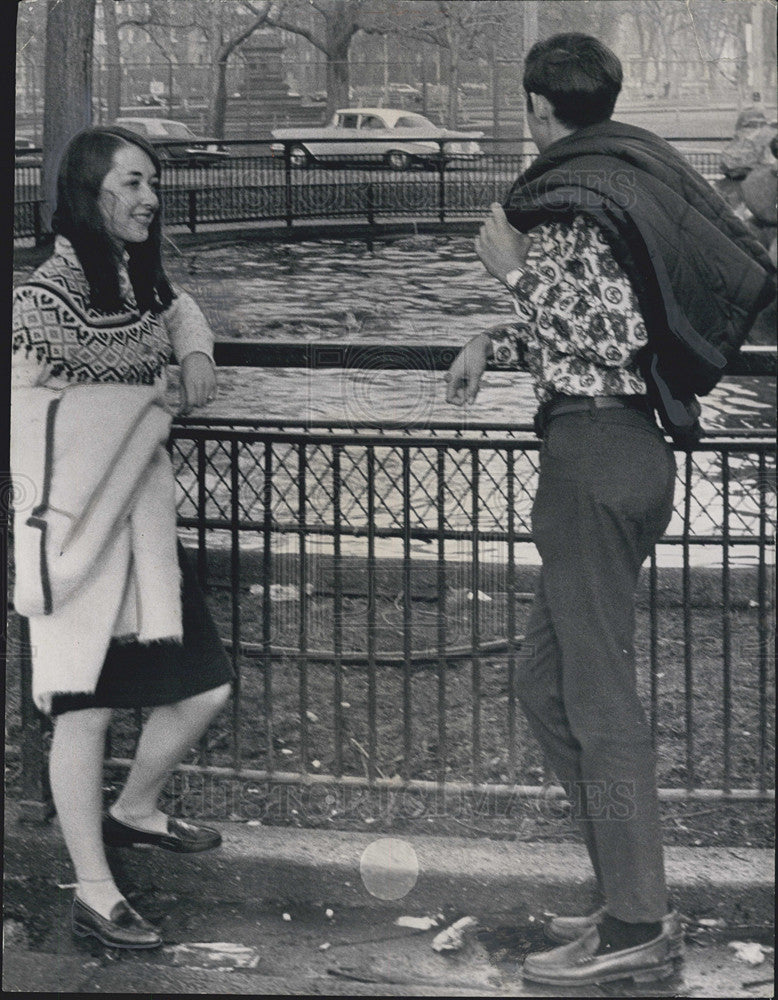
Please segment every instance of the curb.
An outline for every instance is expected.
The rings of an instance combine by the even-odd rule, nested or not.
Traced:
[[[239,905],[249,899],[345,909],[391,909],[410,914],[434,913],[446,908],[492,915],[509,912],[514,920],[525,920],[545,912],[580,912],[592,902],[594,885],[584,848],[578,844],[528,843],[400,834],[395,838],[358,833],[216,823],[225,840],[219,852],[179,856],[152,849],[114,850],[109,857],[119,880],[141,891],[149,889]],[[770,927],[774,916],[774,855],[770,849],[667,847],[665,856],[672,906],[691,919],[721,918],[730,926]],[[36,870],[66,884],[73,881],[72,869],[57,824],[20,824],[18,804],[7,801],[5,820],[5,875],[12,877],[28,874],[33,857]],[[368,892],[360,872],[360,859],[367,846],[386,839],[402,840],[414,847],[420,872],[412,890],[403,893],[397,886],[407,869],[394,867],[381,882],[383,893],[401,898],[381,898]]]

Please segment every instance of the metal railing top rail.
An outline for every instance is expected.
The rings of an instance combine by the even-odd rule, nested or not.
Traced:
[[[466,429],[478,433],[479,437],[445,436],[434,434],[439,427],[426,425],[411,437],[407,432],[410,428],[399,425],[385,430],[386,425],[376,425],[374,429],[360,421],[361,431],[344,422],[338,427],[335,422],[322,422],[315,428],[307,424],[295,425],[288,421],[281,425],[274,421],[232,421],[226,418],[223,423],[201,422],[184,423],[177,421],[172,432],[174,437],[215,442],[234,441],[253,441],[258,433],[264,441],[292,441],[296,443],[370,446],[372,442],[389,447],[414,448],[430,447],[435,448],[481,450],[538,450],[541,443],[529,425],[510,429],[494,424],[491,429],[507,434],[513,429],[517,436],[485,437],[480,432],[487,428],[474,426]],[[695,444],[693,452],[714,451],[726,446],[728,451],[775,451],[776,439],[756,430],[753,434],[734,435],[727,431],[714,432]],[[527,431],[529,438],[518,437],[522,429]],[[447,429],[462,429],[460,424]]]
[[[358,423],[354,421],[322,418],[310,419],[279,418],[196,416],[176,416],[173,426],[186,430],[220,429],[244,432],[253,430],[272,431],[310,436],[313,431],[339,432],[346,431],[363,440],[362,431],[380,434],[383,443],[392,435],[404,435],[403,441],[410,435],[425,431],[437,440],[439,432],[451,432],[455,440],[465,435],[504,434],[511,442],[514,436],[534,434],[534,425],[526,421],[516,423],[508,427],[505,422],[444,419],[415,424],[409,421],[384,419],[378,420],[360,419]],[[775,445],[775,434],[761,428],[721,428],[707,432],[705,440],[721,444],[737,444],[743,440],[756,445]]]
[[[446,371],[462,345],[421,344],[415,345],[391,345],[338,342],[264,342],[244,340],[219,340],[215,346],[215,360],[218,365],[229,367],[305,368],[310,369],[352,368],[356,371],[377,369],[388,370],[421,370]],[[772,345],[744,346],[725,372],[729,376],[777,375],[778,371],[778,348]]]

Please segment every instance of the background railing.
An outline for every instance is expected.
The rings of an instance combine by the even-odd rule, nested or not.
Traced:
[[[194,232],[199,225],[253,221],[280,221],[290,226],[298,219],[360,219],[372,224],[380,218],[412,217],[445,220],[452,217],[484,213],[493,201],[502,201],[514,180],[536,155],[531,140],[508,140],[477,139],[484,155],[472,158],[451,153],[454,146],[465,139],[432,140],[439,152],[420,155],[405,172],[389,169],[383,155],[366,154],[361,161],[342,167],[331,153],[302,168],[294,165],[290,152],[310,139],[283,140],[284,152],[272,156],[268,144],[247,140],[222,143],[232,156],[216,164],[193,164],[172,159],[165,160],[163,182],[166,222],[170,225],[184,225]],[[20,162],[15,171],[14,237],[34,237],[38,243],[42,236],[39,195],[40,169],[35,163]],[[671,140],[697,170],[713,182],[719,175],[719,139],[678,139]],[[386,146],[386,139],[359,139],[368,148],[376,144]],[[414,147],[413,140],[397,140],[402,149]],[[354,140],[327,140],[334,145],[352,144]],[[24,161],[35,155],[25,150]],[[173,149],[187,144],[169,143]]]
[[[188,418],[173,427],[172,452],[177,473],[179,526],[233,660],[236,680],[231,710],[212,727],[195,757],[178,772],[188,780],[218,778],[310,788],[326,782],[339,789],[408,789],[423,795],[487,791],[494,796],[546,795],[544,763],[518,712],[515,681],[523,629],[537,572],[529,518],[537,476],[539,442],[528,426],[484,424],[465,430],[453,420],[421,428],[324,422],[293,426],[271,421]],[[744,430],[711,434],[691,453],[680,452],[675,514],[644,574],[638,599],[637,667],[659,758],[659,780],[663,798],[771,798],[774,748],[773,593],[775,526],[775,442],[773,434]],[[22,653],[21,708],[23,795],[28,804],[46,794],[40,721],[30,703],[28,658]],[[131,757],[140,721],[139,713],[118,713],[108,760],[123,767]],[[750,349],[741,360],[738,372],[775,370],[775,349]],[[244,361],[280,363],[269,345],[241,345]],[[340,351],[306,356],[312,366],[344,365],[346,346]],[[429,348],[425,362],[439,368],[448,361],[447,348]],[[250,819],[250,801],[242,799],[231,811]]]

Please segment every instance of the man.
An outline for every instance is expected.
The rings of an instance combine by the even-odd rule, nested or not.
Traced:
[[[533,535],[543,563],[518,670],[518,693],[529,723],[572,801],[592,863],[603,905],[588,916],[555,918],[546,931],[564,946],[527,958],[522,972],[527,979],[558,986],[596,984],[626,978],[645,983],[671,974],[683,954],[680,918],[668,908],[651,733],[636,691],[633,639],[635,591],[640,567],[668,525],[673,507],[675,457],[652,416],[655,409],[676,442],[689,447],[700,434],[695,392],[709,392],[773,291],[772,266],[763,250],[704,181],[668,145],[649,132],[610,121],[623,76],[616,55],[590,35],[563,34],[535,44],[528,54],[523,79],[530,131],[541,155],[513,186],[504,210],[495,204],[475,243],[485,268],[511,291],[518,322],[478,335],[465,346],[447,373],[447,400],[461,405],[475,399],[488,358],[498,366],[528,369],[540,404],[535,426],[543,439],[538,488],[533,508]]]

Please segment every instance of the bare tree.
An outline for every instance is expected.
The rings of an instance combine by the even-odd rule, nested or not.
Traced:
[[[446,55],[445,74],[448,96],[447,100],[446,121],[452,126],[457,124],[460,65],[461,61],[478,57],[491,58],[494,48],[494,41],[505,24],[505,15],[513,5],[494,3],[489,0],[437,0],[433,2],[404,2],[400,0],[391,1],[383,6],[382,17],[372,23],[373,30],[378,30],[429,45]]]
[[[639,44],[639,80],[642,93],[652,82],[658,89],[658,94],[664,97],[677,96],[684,68],[688,63],[688,50],[694,51],[694,43],[688,32],[688,8],[686,0],[632,0],[628,7],[628,13],[632,21]],[[652,67],[653,80],[649,80],[648,70]]]
[[[307,4],[298,0],[293,0],[285,8],[283,14],[272,18],[273,26],[305,38],[326,56],[327,105],[328,113],[350,101],[349,52],[352,40],[359,31],[384,32],[382,12],[374,0],[308,0]]]
[[[136,7],[129,8],[129,14],[117,22],[118,30],[130,26],[143,30],[166,64],[168,77],[167,96],[168,113],[172,114],[173,104],[174,68],[178,61],[176,46],[172,43],[171,34],[173,30],[178,32],[197,27],[197,22],[191,16],[198,6],[197,0],[187,0],[186,4],[176,3],[171,4],[168,0],[147,0],[144,13],[140,13]]]
[[[56,177],[60,158],[68,142],[75,133],[92,124],[92,71],[93,31],[96,0],[48,0],[46,27],[46,52],[44,86],[43,153],[41,184],[43,201],[42,208],[42,225],[45,232],[51,232],[51,222],[55,201]]]
[[[239,47],[257,30],[264,25],[268,24],[271,14],[276,18],[280,16],[282,5],[274,5],[268,0],[258,6],[246,0],[242,5],[243,9],[252,15],[252,19],[245,25],[226,33],[221,12],[216,5],[211,4],[211,25],[210,38],[216,43],[213,61],[214,71],[211,78],[211,85],[209,97],[208,128],[209,133],[223,139],[225,132],[227,105],[227,88],[226,81],[228,60]]]
[[[172,33],[179,40],[189,32],[199,33],[206,42],[209,53],[209,64],[207,130],[213,135],[224,138],[228,100],[227,87],[227,72],[229,60],[246,40],[262,26],[271,24],[271,17],[279,17],[283,9],[283,0],[264,0],[260,3],[254,3],[249,0],[187,0],[186,4],[173,0],[148,0],[145,11],[132,8],[130,14],[118,22],[119,29],[130,25],[143,30],[168,66],[168,111],[172,110],[172,92],[176,66],[181,58],[178,44],[172,42]],[[111,5],[112,0],[102,0]]]
[[[690,0],[687,6],[689,42],[705,67],[708,80],[713,83],[719,78],[738,88],[741,99],[748,94],[749,56],[754,65],[755,89],[761,90],[763,98],[774,86],[774,69],[776,61],[776,4],[759,1],[755,3],[725,4],[704,3],[699,0]],[[755,19],[758,23],[753,33],[751,54],[746,48],[746,30],[750,23],[753,29]],[[727,50],[734,54],[734,58],[726,61],[722,57]]]

